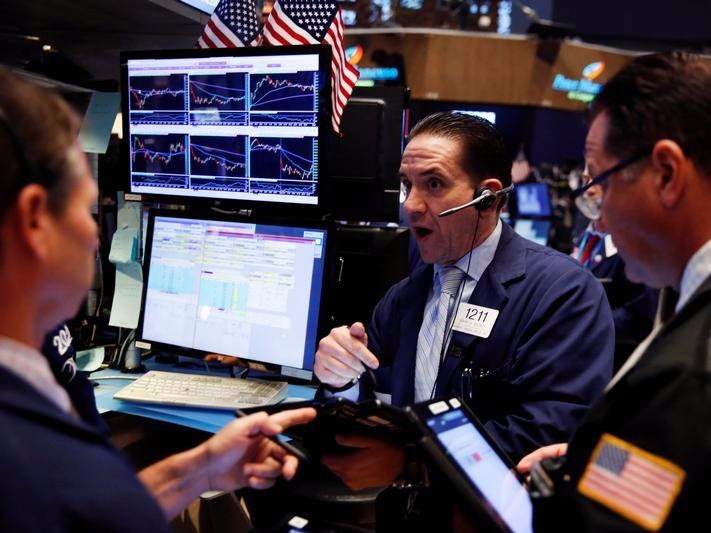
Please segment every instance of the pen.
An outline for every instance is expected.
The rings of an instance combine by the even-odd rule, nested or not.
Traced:
[[[265,437],[299,459],[300,462],[311,463],[311,460],[305,451],[297,447],[290,442],[278,438],[278,436],[265,436]],[[237,417],[249,416],[249,415],[240,409],[236,409],[235,413]]]

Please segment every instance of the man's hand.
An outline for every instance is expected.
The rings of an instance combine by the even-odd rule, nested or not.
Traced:
[[[558,443],[551,445],[545,446],[538,449],[522,458],[516,468],[523,474],[529,474],[533,464],[549,457],[558,457],[566,454],[567,450],[567,443]]]
[[[342,435],[336,435],[336,443],[353,449],[353,451],[340,454],[323,454],[322,463],[341,479],[348,487],[354,490],[358,490],[366,488],[387,486],[396,480],[403,470],[405,462],[405,454],[402,447],[390,441],[376,437],[354,434]]]
[[[365,366],[375,369],[379,366],[379,362],[375,355],[367,349],[367,336],[364,325],[357,321],[351,327],[343,326],[332,329],[330,333],[319,342],[319,346],[315,355],[314,372],[317,378],[323,383],[336,387],[340,387],[357,378],[365,371]]]
[[[263,412],[253,414],[233,421],[204,443],[207,448],[209,485],[211,490],[234,490],[248,485],[253,488],[266,488],[271,486],[281,474],[288,480],[295,475],[298,464],[297,458],[287,453],[285,449],[266,437],[276,435],[292,425],[308,422],[316,416],[316,411],[311,408],[284,410],[270,416]]]
[[[172,519],[194,499],[200,494],[208,490],[230,491],[244,487],[265,488],[273,485],[279,474],[289,479],[294,476],[299,460],[269,438],[278,434],[291,425],[308,422],[316,417],[316,411],[310,407],[283,411],[270,416],[263,412],[253,414],[232,421],[211,438],[197,447],[171,456],[142,470],[139,474],[140,479],[157,500],[168,519]]]

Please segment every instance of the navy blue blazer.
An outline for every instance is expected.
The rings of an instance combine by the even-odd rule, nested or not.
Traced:
[[[614,329],[608,301],[599,282],[576,261],[556,251],[525,240],[504,223],[500,240],[493,260],[476,286],[469,303],[499,310],[499,315],[487,340],[455,330],[437,380],[436,395],[460,395],[472,408],[504,450],[516,459],[543,445],[567,441],[588,407],[600,394],[611,377],[614,348]],[[377,305],[367,329],[369,349],[379,358],[381,367],[377,370],[378,392],[392,395],[391,403],[402,406],[413,403],[417,338],[433,276],[433,267],[426,264],[392,287]]]
[[[96,428],[63,412],[55,405],[10,371],[0,367],[0,426],[2,430],[0,445],[0,531],[85,532],[168,532],[167,520],[154,499],[137,478],[132,467]]]

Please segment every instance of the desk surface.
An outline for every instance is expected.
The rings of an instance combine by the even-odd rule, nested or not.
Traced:
[[[113,395],[139,375],[130,374],[111,369],[104,369],[91,374],[91,379],[98,384],[94,389],[97,406],[101,413],[113,411],[140,416],[214,433],[234,418],[234,413],[229,410],[168,406],[153,404],[144,404],[114,399]],[[285,402],[300,401],[313,398],[316,389],[310,386],[289,384],[288,393]],[[169,364],[161,364],[153,362],[148,362],[148,369],[170,371],[206,374],[205,370],[195,366],[188,369]],[[210,367],[212,371],[219,375],[227,375],[228,369]]]

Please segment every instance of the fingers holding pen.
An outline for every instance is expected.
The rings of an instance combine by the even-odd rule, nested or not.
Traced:
[[[343,385],[359,376],[365,371],[365,367],[376,368],[380,365],[375,355],[367,348],[367,337],[363,324],[358,322],[349,327],[343,326],[332,329],[328,336],[321,339],[316,355],[314,370],[318,378],[323,382],[338,386]]]

